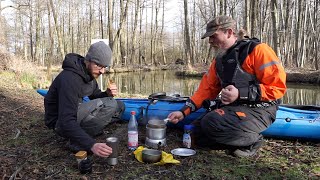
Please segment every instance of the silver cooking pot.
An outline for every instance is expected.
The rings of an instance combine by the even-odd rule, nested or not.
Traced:
[[[165,122],[161,120],[149,120],[147,125],[146,128],[146,137],[152,140],[162,140],[166,138],[166,127],[167,129]]]

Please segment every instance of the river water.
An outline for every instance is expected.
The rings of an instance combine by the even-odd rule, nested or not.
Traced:
[[[175,75],[175,71],[169,70],[165,71],[151,71],[147,72],[143,71],[135,72],[121,73],[117,73],[105,75],[100,80],[100,87],[105,88],[107,83],[110,78],[117,84],[119,93],[135,94],[147,95],[157,92],[166,92],[167,95],[179,94],[182,96],[188,96],[192,95],[197,88],[200,82],[201,78],[185,78],[179,77]],[[320,85],[293,84],[287,84],[288,88],[286,93],[282,100],[284,104],[309,105],[316,105],[320,106]]]

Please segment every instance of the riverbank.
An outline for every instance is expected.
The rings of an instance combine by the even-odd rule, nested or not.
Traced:
[[[183,66],[185,65],[168,64],[170,65],[161,65],[157,67],[144,66],[140,67],[139,66],[131,67],[117,67],[108,72],[111,73],[119,73],[137,71],[144,71],[165,70],[175,70],[176,72],[176,76],[189,77],[193,78],[194,77],[198,77],[200,78],[208,71],[209,67],[205,65],[198,64],[193,67]],[[287,76],[287,82],[294,83],[305,83],[309,84],[320,85],[320,70],[316,70],[300,68],[285,68],[285,69]]]
[[[287,82],[294,83],[305,83],[309,84],[320,85],[320,70],[316,71],[317,70],[303,69],[304,68],[300,69],[296,68],[294,69],[284,69],[286,70],[287,78]],[[177,76],[192,77],[201,77],[208,71],[204,68],[198,68],[200,69],[189,70],[185,70],[177,71],[176,74]]]
[[[136,160],[133,155],[127,148],[126,141],[127,143],[127,122],[121,122],[112,124],[105,129],[105,134],[98,137],[97,141],[104,142],[105,138],[111,136],[118,136],[120,140],[119,159],[119,163],[115,166],[110,166],[106,164],[105,160],[94,156],[90,156],[94,163],[92,173],[87,175],[80,174],[77,168],[76,160],[73,154],[67,150],[66,145],[67,141],[57,136],[50,130],[45,127],[43,120],[44,113],[43,102],[43,98],[35,92],[31,85],[22,84],[13,72],[0,72],[0,148],[1,162],[0,173],[1,179],[202,179],[287,179],[318,179],[320,176],[320,144],[310,142],[306,142],[283,140],[267,139],[265,144],[256,156],[246,159],[241,159],[226,155],[223,151],[214,151],[196,148],[196,155],[189,157],[174,157],[181,162],[179,165],[168,164],[161,166],[141,163]],[[167,145],[163,150],[168,153],[173,149],[182,146],[182,131],[168,128],[167,131]],[[139,144],[144,146],[145,132],[145,127],[139,127]]]

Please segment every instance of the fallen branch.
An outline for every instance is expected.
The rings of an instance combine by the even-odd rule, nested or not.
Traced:
[[[15,111],[27,105],[24,105],[26,104],[22,105],[14,109],[10,110],[4,110],[0,111],[0,113],[7,113]]]
[[[16,129],[17,133],[15,137],[12,139],[17,139],[19,136],[21,132],[17,127]]]
[[[63,171],[59,170],[58,171],[50,175],[45,177],[45,179],[49,179],[58,174],[62,172]]]
[[[24,105],[26,104],[22,105],[12,110],[7,111],[9,112],[16,111],[17,110],[27,105]]]
[[[27,161],[19,167],[10,177],[9,180],[13,180],[16,179],[16,175],[20,172],[25,164],[27,164]]]

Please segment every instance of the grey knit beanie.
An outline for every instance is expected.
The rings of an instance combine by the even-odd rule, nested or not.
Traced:
[[[112,61],[112,52],[109,46],[102,41],[100,41],[91,45],[87,53],[85,58],[86,60],[94,62],[105,67],[109,67],[111,65]]]

